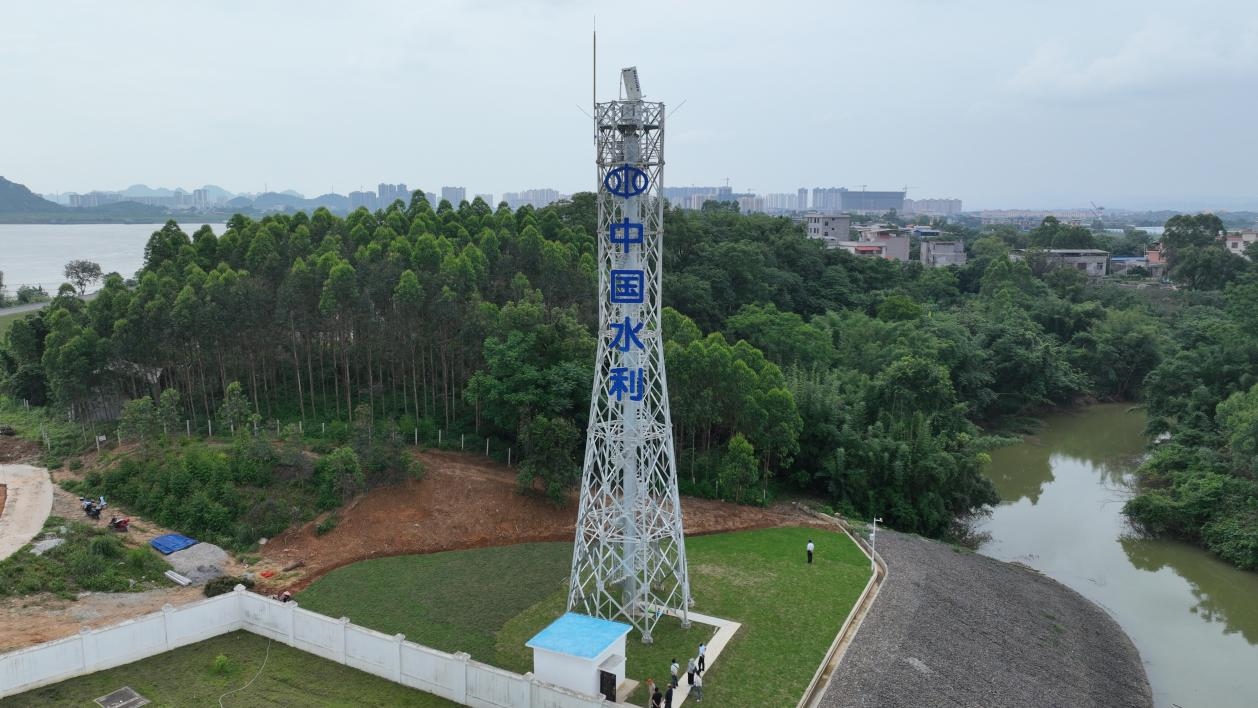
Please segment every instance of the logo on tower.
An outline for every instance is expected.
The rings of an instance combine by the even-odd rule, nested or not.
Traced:
[[[649,178],[645,171],[627,164],[609,171],[603,181],[607,191],[616,196],[626,198],[639,195],[645,191],[649,184]]]

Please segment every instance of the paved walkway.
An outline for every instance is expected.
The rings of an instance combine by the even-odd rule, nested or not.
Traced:
[[[0,560],[7,558],[31,541],[40,531],[51,511],[53,499],[53,486],[47,469],[20,464],[0,465],[0,484],[6,485],[6,502],[0,514]]]
[[[999,561],[933,541],[879,529],[877,550],[888,565],[888,576],[820,700],[821,708],[1002,706],[1144,708],[1152,705],[1150,688],[1137,650],[1115,621],[1100,608],[1068,588],[1028,568]]]
[[[707,645],[705,655],[705,665],[708,670],[715,665],[724,649],[740,628],[740,623],[693,612],[688,612],[688,617],[691,622],[709,625],[716,627],[716,632]],[[688,657],[678,657],[678,662],[681,666],[681,674],[678,688],[674,690],[673,703],[674,708],[679,708],[689,695],[691,687],[687,684],[685,673]],[[660,684],[662,691],[666,688],[667,676],[664,683]],[[669,614],[679,617],[679,613],[670,611]]]

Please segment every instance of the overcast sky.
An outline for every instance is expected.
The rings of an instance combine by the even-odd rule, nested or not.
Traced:
[[[940,0],[789,2],[580,2],[531,0],[448,2],[342,2],[10,3],[0,13],[0,174],[40,192],[120,189],[135,183],[191,189],[211,182],[233,191],[295,189],[309,196],[396,181],[434,191],[447,184],[495,194],[540,186],[572,191],[593,188],[591,103],[590,30],[598,15],[600,101],[615,97],[619,66],[638,65],[646,97],[669,104],[666,186],[724,184],[762,193],[826,186],[908,187],[910,197],[958,197],[970,208],[1083,206],[1258,209],[1258,1]]]

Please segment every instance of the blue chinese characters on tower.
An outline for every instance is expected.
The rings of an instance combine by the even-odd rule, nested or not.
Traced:
[[[612,268],[609,275],[609,297],[612,304],[644,304],[646,292],[645,272],[641,269],[622,269]],[[646,391],[643,367],[612,367],[609,372],[607,396],[621,402],[626,396],[632,401],[642,401]],[[608,171],[603,181],[604,188],[614,196],[626,199],[643,193],[649,185],[649,178],[644,170],[625,164]],[[608,323],[612,335],[611,348],[626,353],[634,350],[644,350],[644,345],[639,336],[645,324],[626,314],[622,319]],[[625,218],[620,222],[613,222],[609,225],[607,237],[611,247],[627,254],[635,247],[644,248],[644,225]]]

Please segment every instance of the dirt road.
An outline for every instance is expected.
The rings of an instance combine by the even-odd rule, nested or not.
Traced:
[[[2,464],[0,468],[0,484],[4,484],[6,493],[3,508],[0,512],[0,560],[7,558],[29,542],[39,533],[52,508],[53,486],[47,470],[24,464]]]

